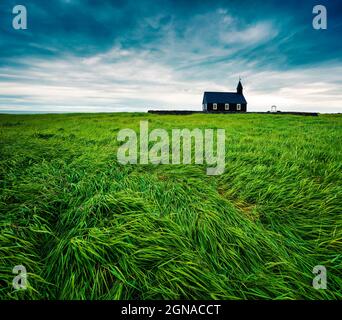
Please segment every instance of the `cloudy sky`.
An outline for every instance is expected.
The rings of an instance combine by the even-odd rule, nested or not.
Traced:
[[[241,76],[249,111],[268,111],[273,104],[282,110],[292,110],[330,112],[342,112],[342,0],[251,1],[236,0],[224,1],[190,0],[186,1],[166,0],[2,0],[0,4],[0,112],[5,110],[28,111],[90,111],[145,111],[149,109],[201,109],[203,91],[234,91]],[[312,28],[313,7],[318,4],[325,5],[328,13],[328,30],[316,30]],[[27,6],[28,30],[13,30],[13,7],[19,4]]]

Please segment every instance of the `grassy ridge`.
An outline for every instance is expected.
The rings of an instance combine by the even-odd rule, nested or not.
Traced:
[[[342,154],[341,150],[342,116],[325,115],[314,117],[263,115],[217,115],[163,116],[136,113],[131,114],[10,115],[0,115],[0,299],[184,299],[341,299],[342,276]],[[222,176],[210,177],[205,174],[205,166],[141,165],[118,165],[116,158],[117,147],[116,134],[122,128],[139,129],[139,120],[150,120],[150,128],[224,128],[226,132],[226,170]],[[29,289],[19,292],[12,289],[12,267],[23,264],[29,272]],[[328,290],[312,289],[313,269],[315,265],[325,265],[328,271]]]

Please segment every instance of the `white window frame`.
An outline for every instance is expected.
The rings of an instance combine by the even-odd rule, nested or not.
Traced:
[[[230,107],[229,103],[226,103],[225,106],[225,110],[228,111]]]
[[[216,104],[218,103],[213,103],[213,110],[217,110],[218,105]]]
[[[241,104],[237,104],[237,111],[241,111]]]

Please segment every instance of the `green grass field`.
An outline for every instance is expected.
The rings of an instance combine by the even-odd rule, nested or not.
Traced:
[[[162,116],[139,113],[123,114],[13,115],[0,115],[0,299],[342,299],[342,115],[323,115],[311,117],[246,114],[218,115]],[[139,121],[148,119],[150,128],[222,128],[226,130],[226,169],[224,174],[217,176],[206,176],[206,165],[120,165],[117,161],[117,133],[122,128],[139,129]],[[17,291],[12,288],[13,268],[16,264],[26,266],[28,273],[28,289]],[[312,287],[313,269],[317,264],[327,267],[327,290],[317,290]]]

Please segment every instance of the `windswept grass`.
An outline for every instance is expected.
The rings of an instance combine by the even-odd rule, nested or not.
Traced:
[[[143,114],[71,114],[67,115],[0,115],[0,299],[342,299],[342,276],[342,117],[323,115],[315,117],[264,115],[217,115],[163,116]],[[142,165],[118,165],[116,157],[117,146],[116,135],[121,128],[139,129],[139,120],[150,120],[150,128],[224,128],[226,132],[226,169],[224,175],[212,177],[206,175],[204,166]],[[28,290],[16,291],[12,288],[13,268],[17,264],[28,268]],[[312,287],[313,269],[315,265],[324,265],[328,272],[327,290],[316,290]]]

